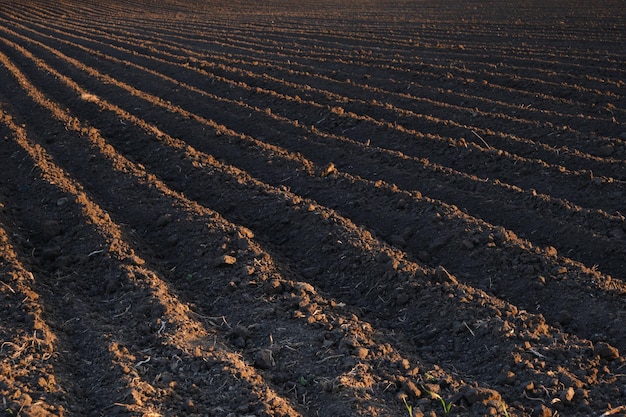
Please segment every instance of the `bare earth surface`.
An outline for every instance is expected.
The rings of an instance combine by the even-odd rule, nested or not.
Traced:
[[[0,416],[197,416],[232,417],[291,416],[625,416],[626,407],[626,4],[623,0],[579,1],[381,1],[357,0],[251,1],[0,1]]]

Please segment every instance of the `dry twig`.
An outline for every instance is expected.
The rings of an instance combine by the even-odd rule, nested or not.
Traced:
[[[481,140],[483,144],[488,148],[486,149],[492,149],[490,145],[477,133],[473,130],[472,129],[472,133]]]

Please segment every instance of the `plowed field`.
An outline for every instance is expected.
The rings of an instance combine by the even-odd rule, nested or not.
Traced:
[[[160,1],[0,1],[0,416],[199,416],[232,417],[291,416],[625,416],[626,410],[626,5],[623,0],[514,2],[445,0]]]

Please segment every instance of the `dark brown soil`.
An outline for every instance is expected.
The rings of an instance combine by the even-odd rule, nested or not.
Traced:
[[[625,416],[626,407],[626,123],[626,6],[622,0],[501,2],[497,1],[238,0],[98,1],[0,1],[0,416],[197,416],[232,417],[291,416]]]

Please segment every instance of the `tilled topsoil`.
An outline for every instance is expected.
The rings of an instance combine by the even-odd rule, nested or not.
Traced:
[[[200,416],[223,417],[300,416],[626,416],[626,409],[626,149],[626,5],[623,0],[514,2],[319,0],[297,2],[236,0],[96,1],[0,1],[0,416]]]

